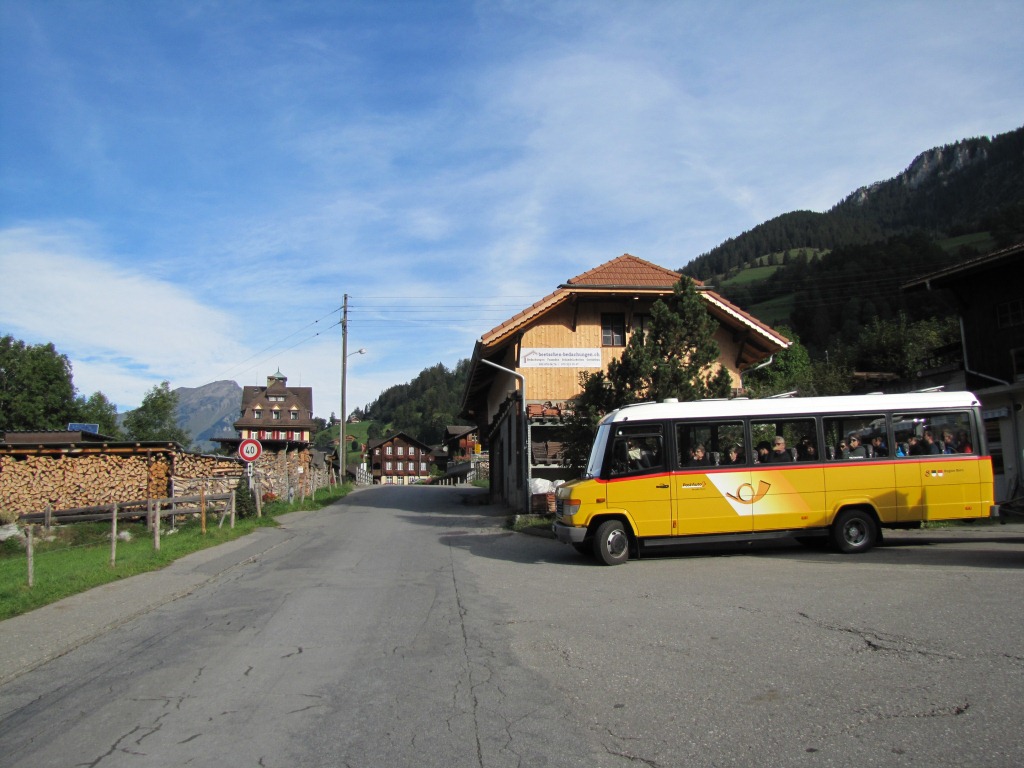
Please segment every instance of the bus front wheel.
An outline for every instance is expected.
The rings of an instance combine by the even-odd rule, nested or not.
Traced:
[[[594,540],[594,553],[598,560],[606,565],[617,565],[627,561],[629,554],[629,538],[621,521],[617,520],[610,520],[603,522],[598,528]]]
[[[841,511],[833,523],[831,531],[833,544],[842,553],[855,553],[867,551],[875,544],[878,538],[878,526],[870,511],[860,508],[854,508]]]

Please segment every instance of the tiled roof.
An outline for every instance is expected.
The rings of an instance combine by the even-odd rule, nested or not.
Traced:
[[[574,292],[586,291],[590,289],[607,290],[614,288],[671,292],[681,274],[628,254],[624,254],[571,279],[553,292],[484,334],[480,340],[486,345],[491,345],[535,318],[544,314],[570,298]]]
[[[594,286],[599,287],[639,287],[672,288],[680,278],[680,273],[659,266],[629,254],[622,255],[569,280],[566,285],[576,287]],[[696,285],[701,285],[700,281],[695,281]]]

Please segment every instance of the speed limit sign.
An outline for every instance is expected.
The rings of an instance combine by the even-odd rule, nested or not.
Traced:
[[[262,445],[257,439],[244,439],[239,443],[238,453],[241,458],[248,462],[252,462],[258,459],[262,452]]]

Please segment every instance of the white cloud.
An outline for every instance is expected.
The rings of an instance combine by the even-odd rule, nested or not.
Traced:
[[[47,228],[23,227],[0,230],[0,271],[4,276],[4,300],[0,306],[0,322],[29,343],[43,343],[59,339],[58,350],[68,355],[74,365],[76,385],[81,392],[100,390],[118,404],[138,405],[143,390],[164,379],[179,387],[205,383],[205,374],[222,359],[240,356],[241,348],[230,335],[236,320],[223,312],[198,303],[179,286],[150,278],[138,271],[116,265],[85,243],[80,228]]]

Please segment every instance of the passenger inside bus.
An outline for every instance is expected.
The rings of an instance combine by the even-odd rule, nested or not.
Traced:
[[[806,436],[801,439],[797,449],[798,460],[803,461],[816,461],[818,457],[816,444],[812,438]]]
[[[786,449],[786,442],[784,437],[777,435],[774,439],[772,447],[771,461],[776,463],[781,462],[793,462],[796,458]]]
[[[846,440],[847,448],[842,454],[842,458],[849,459],[863,459],[868,458],[868,453],[866,447],[862,445],[859,436],[855,434],[850,434]]]
[[[738,465],[743,464],[745,460],[739,449],[738,444],[730,444],[726,451],[723,465]]]
[[[708,465],[704,444],[698,443],[693,447],[689,464],[692,466],[699,466]]]
[[[871,446],[872,452],[875,457],[886,457],[889,455],[888,448],[882,435],[876,435],[871,438]]]

